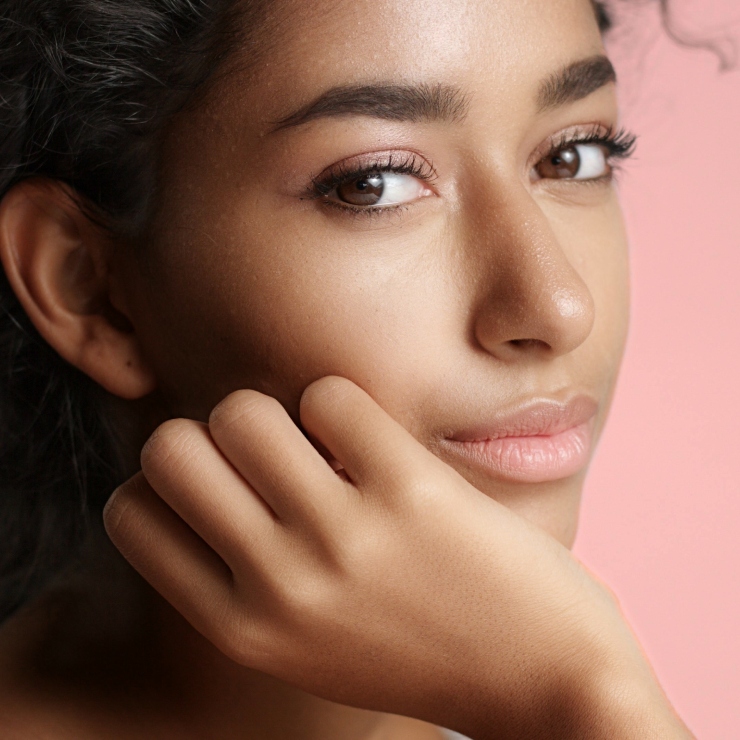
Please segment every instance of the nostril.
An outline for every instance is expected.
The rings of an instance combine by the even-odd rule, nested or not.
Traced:
[[[537,348],[546,348],[550,347],[543,341],[536,339],[514,339],[508,341],[511,346],[522,348],[524,349]]]

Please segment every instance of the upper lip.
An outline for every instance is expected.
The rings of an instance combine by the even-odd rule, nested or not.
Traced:
[[[552,436],[585,423],[594,417],[598,408],[597,402],[588,395],[577,395],[565,401],[546,398],[535,398],[498,413],[489,421],[453,434],[447,440],[458,442],[470,442],[494,440],[509,437]]]

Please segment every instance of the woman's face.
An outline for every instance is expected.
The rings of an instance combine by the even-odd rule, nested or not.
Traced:
[[[203,106],[178,117],[167,132],[161,168],[161,205],[141,257],[127,253],[127,301],[170,414],[203,419],[221,398],[238,388],[253,388],[278,398],[297,422],[300,394],[312,381],[326,375],[341,375],[357,383],[421,442],[481,490],[571,544],[585,467],[605,418],[625,338],[628,308],[625,234],[603,144],[596,142],[617,124],[617,104],[590,0],[327,0],[317,3],[282,2],[269,18],[255,58],[233,58],[232,70],[214,81]]]

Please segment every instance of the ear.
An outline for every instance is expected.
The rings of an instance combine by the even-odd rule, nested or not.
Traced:
[[[113,394],[126,399],[136,399],[151,393],[156,387],[155,375],[142,353],[135,330],[120,306],[114,308],[110,298],[112,240],[102,227],[94,224],[83,212],[64,184],[38,178],[21,182],[9,191],[0,204],[0,259],[11,286],[28,316],[44,339],[66,360]]]

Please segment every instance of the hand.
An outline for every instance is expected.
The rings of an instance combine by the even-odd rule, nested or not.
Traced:
[[[479,737],[608,737],[577,726],[601,721],[616,690],[630,716],[652,711],[624,700],[635,686],[650,706],[664,702],[613,599],[558,542],[479,491],[420,444],[349,380],[330,377],[315,382],[302,394],[300,423],[345,469],[338,476],[274,399],[253,391],[236,391],[215,408],[207,425],[177,418],[157,428],[142,452],[142,472],[118,489],[106,507],[105,524],[112,540],[134,567],[202,633],[230,658],[333,701],[422,718]]]

